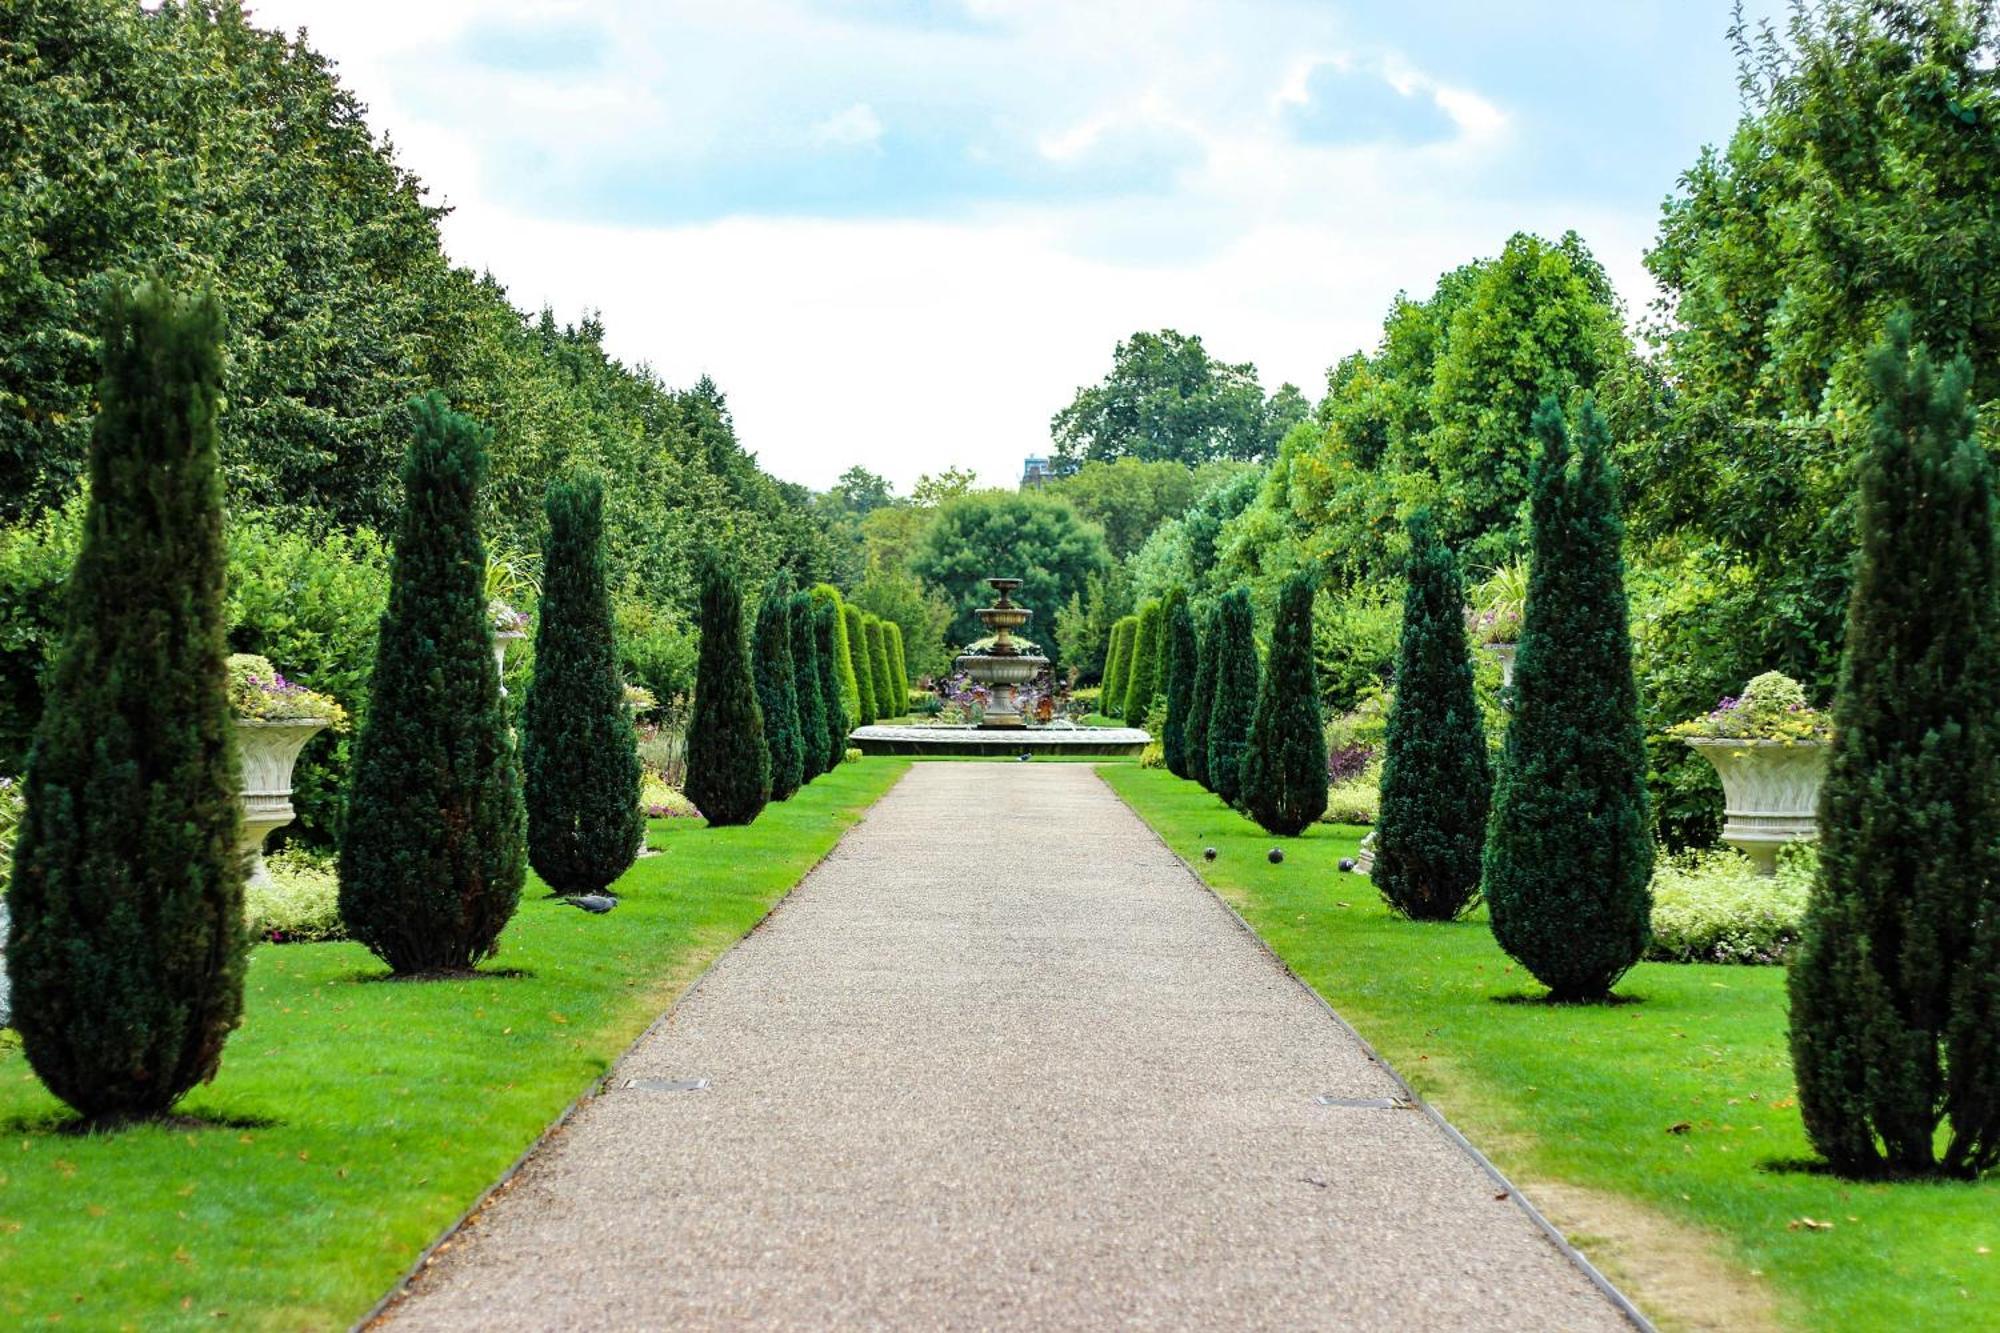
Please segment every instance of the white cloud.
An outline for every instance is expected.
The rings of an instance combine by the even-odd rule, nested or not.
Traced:
[[[813,128],[810,136],[815,143],[844,148],[876,146],[879,142],[885,129],[879,117],[867,103],[856,103],[816,124]]]

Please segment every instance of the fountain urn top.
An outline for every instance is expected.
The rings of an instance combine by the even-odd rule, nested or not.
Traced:
[[[1031,620],[1033,612],[1012,602],[1010,594],[1021,586],[1022,579],[996,577],[985,580],[998,594],[996,606],[976,609],[974,615],[994,634],[995,640],[990,651],[993,656],[1013,656],[1019,651],[1011,639],[1011,632],[1023,627]]]

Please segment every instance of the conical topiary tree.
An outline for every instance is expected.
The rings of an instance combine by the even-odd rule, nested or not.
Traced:
[[[885,645],[890,659],[891,670],[895,683],[894,690],[897,716],[908,713],[911,687],[907,669],[902,630],[900,624],[892,620],[884,620]]]
[[[1562,412],[1550,397],[1533,420],[1542,446],[1531,468],[1531,562],[1522,636],[1515,670],[1513,710],[1500,767],[1482,868],[1492,927],[1498,943],[1561,1000],[1602,1000],[1643,952],[1649,938],[1653,855],[1644,778],[1646,762],[1632,670],[1617,494],[1606,426],[1587,397],[1575,420],[1580,446],[1573,461]]]
[[[860,609],[850,604],[843,607],[852,669],[857,685],[857,699],[859,711],[859,725],[872,725],[879,718],[878,697],[874,682],[873,659],[866,631],[866,619]]]
[[[463,971],[496,952],[499,936],[517,907],[525,875],[524,812],[520,773],[512,731],[502,703],[485,590],[486,554],[477,523],[488,433],[432,393],[413,403],[414,437],[402,472],[405,497],[391,572],[389,604],[380,624],[367,720],[355,746],[340,863],[339,909],[349,933],[400,974]]]
[[[809,593],[797,592],[787,599],[787,621],[792,657],[800,740],[801,766],[804,783],[808,783],[831,767],[828,756],[830,731],[827,719],[827,703],[815,632],[813,606]]]
[[[755,622],[752,653],[752,673],[764,722],[764,734],[770,760],[770,800],[787,801],[804,783],[803,745],[791,647],[790,611],[793,583],[788,571],[780,571],[766,587]]]
[[[1185,597],[1174,599],[1167,623],[1166,681],[1167,711],[1162,743],[1164,760],[1169,771],[1184,779],[1192,776],[1188,762],[1189,723],[1199,665],[1198,642],[1192,612]]]
[[[1105,717],[1118,718],[1123,716],[1124,697],[1129,680],[1133,641],[1139,619],[1135,615],[1121,618],[1113,624],[1108,650],[1106,669],[1100,688],[1099,710]]]
[[[830,772],[844,760],[851,728],[841,692],[841,662],[840,631],[844,624],[844,617],[837,603],[819,598],[815,592],[812,605],[815,646],[819,664],[826,729],[823,754],[824,769]]]
[[[875,690],[876,713],[878,720],[888,720],[900,716],[907,708],[906,698],[900,706],[896,698],[897,687],[893,678],[882,620],[873,616],[866,616],[864,620],[870,663],[870,674]]]
[[[1149,716],[1154,696],[1159,692],[1162,637],[1162,604],[1154,599],[1143,604],[1138,616],[1130,650],[1130,667],[1122,704],[1122,716],[1130,726],[1144,726]]]
[[[1313,582],[1307,574],[1295,573],[1281,587],[1269,654],[1263,671],[1242,768],[1242,803],[1254,820],[1268,832],[1294,837],[1312,825],[1326,809],[1328,794],[1327,754],[1313,654]]]
[[[841,751],[844,755],[847,733],[861,723],[859,684],[855,670],[845,603],[837,589],[830,584],[822,583],[814,586],[810,593],[816,603],[831,606],[834,617],[835,650],[832,656],[832,664],[842,703],[840,714]]]
[[[1970,400],[1971,366],[1962,358],[1939,370],[1923,350],[1913,351],[1907,314],[1894,317],[1866,363],[1874,401],[1861,465],[1859,521],[1861,552],[1850,608],[1828,777],[1820,798],[1820,869],[1790,972],[1791,1044],[1804,1123],[1814,1147],[1843,1175],[1943,1173],[1972,1179],[2000,1165],[2000,790],[2000,570],[1996,570],[1993,479]]]
[[[1214,702],[1215,672],[1219,642],[1220,606],[1210,606],[1196,637],[1196,662],[1184,738],[1184,762],[1190,779],[1212,790],[1208,775],[1208,730]]]
[[[1207,728],[1207,771],[1210,789],[1230,805],[1239,805],[1242,793],[1242,765],[1259,686],[1259,669],[1255,649],[1251,598],[1247,589],[1238,588],[1225,595],[1219,603],[1212,701]]]
[[[744,639],[742,597],[735,577],[715,555],[707,558],[701,575],[700,640],[695,696],[688,726],[686,794],[713,827],[751,823],[769,801],[772,785],[764,719],[752,677]]]
[[[14,1020],[31,1067],[54,1094],[97,1125],[164,1113],[192,1086],[213,1077],[242,1008],[246,938],[242,923],[244,863],[238,852],[238,775],[225,674],[224,551],[217,420],[222,392],[223,317],[212,296],[180,300],[156,281],[115,289],[106,309],[83,538],[66,594],[64,630],[28,766],[10,890],[11,916],[6,962],[13,984]]]
[[[591,477],[552,483],[546,497],[547,531],[532,678],[522,713],[521,742],[529,863],[558,895],[600,893],[633,864],[642,843],[641,774],[632,715],[625,702],[603,547],[603,493],[601,481]]]
[[[1419,511],[1411,520],[1402,626],[1396,665],[1397,691],[1388,719],[1373,881],[1393,910],[1414,920],[1454,920],[1477,902],[1492,777],[1466,637],[1463,581],[1455,558],[1438,537],[1428,511]]]

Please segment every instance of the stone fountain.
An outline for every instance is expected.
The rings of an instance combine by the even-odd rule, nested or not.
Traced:
[[[1042,674],[1050,666],[1048,658],[1021,652],[1011,634],[1025,626],[1034,612],[1014,604],[1009,595],[1021,586],[1022,580],[1014,578],[990,578],[985,582],[997,592],[996,606],[977,609],[973,614],[993,633],[993,643],[986,653],[970,653],[956,657],[956,665],[989,692],[982,729],[1019,729],[1025,724],[1016,702],[1016,691]]]

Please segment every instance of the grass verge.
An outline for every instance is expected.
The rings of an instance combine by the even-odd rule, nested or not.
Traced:
[[[210,1124],[86,1138],[60,1132],[67,1113],[38,1085],[16,1045],[0,1050],[0,1326],[48,1322],[146,1330],[229,1321],[257,1328],[342,1328],[365,1311],[429,1243],[719,954],[757,923],[909,765],[896,758],[840,766],[747,827],[708,831],[699,820],[655,820],[648,839],[661,853],[641,860],[618,884],[622,905],[598,918],[551,900],[533,879],[487,978],[447,983],[382,983],[383,968],[356,944],[261,946],[252,955],[244,1027],[231,1039],[218,1081],[190,1095],[179,1109]]]
[[[1367,879],[1338,871],[1338,859],[1354,855],[1364,829],[1319,825],[1298,839],[1273,838],[1190,782],[1130,765],[1102,769],[1105,781],[1413,1084],[1520,1184],[1625,1291],[1665,1327],[1743,1327],[1772,1322],[1810,1329],[1960,1329],[1991,1321],[2000,1306],[2000,1182],[1852,1184],[1810,1170],[1786,1046],[1783,976],[1780,968],[1641,963],[1617,989],[1630,1004],[1565,1008],[1537,1002],[1541,989],[1496,947],[1482,913],[1454,925],[1416,925],[1392,917]],[[1282,845],[1285,862],[1268,864],[1265,851]]]

